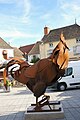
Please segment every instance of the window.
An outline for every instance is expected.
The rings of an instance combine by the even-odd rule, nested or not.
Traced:
[[[48,51],[47,49],[47,56],[50,56],[52,53],[53,49],[49,49]]]
[[[74,55],[76,55],[80,54],[80,45],[76,45],[78,46],[73,46],[73,51]]]
[[[49,47],[53,47],[53,43],[49,43]]]
[[[74,68],[70,67],[66,69],[65,72],[64,77],[72,75],[73,71],[73,69]]]
[[[76,39],[76,43],[80,43],[80,37]]]

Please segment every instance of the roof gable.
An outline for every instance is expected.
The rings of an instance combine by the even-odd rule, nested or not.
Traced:
[[[19,57],[23,58],[23,52],[19,49],[17,47],[13,47],[14,49],[14,57]]]
[[[0,48],[5,49],[13,49],[11,46],[0,37]]]
[[[68,26],[56,29],[50,31],[48,35],[43,36],[42,41],[44,42],[48,42],[59,41],[61,32],[63,32],[63,33],[65,37],[65,39],[70,39],[80,37],[80,26],[76,24],[74,24],[69,26]]]
[[[35,44],[31,44],[29,45],[23,46],[19,48],[23,53],[27,53],[28,54]]]
[[[36,43],[33,47],[29,53],[29,55],[38,54],[40,53],[39,48],[39,44],[42,43],[38,41],[37,43],[36,41]]]

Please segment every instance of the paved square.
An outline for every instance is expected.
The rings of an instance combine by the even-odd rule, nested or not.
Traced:
[[[6,93],[2,90],[0,88],[0,120],[24,120],[24,114],[28,106],[29,108],[30,104],[35,103],[35,98],[31,92],[25,87],[21,87],[19,88],[12,88],[11,92]],[[61,101],[64,111],[64,119],[56,119],[59,120],[80,120],[80,89],[76,89],[74,90],[68,90],[60,92],[53,91],[49,90],[47,91],[47,95],[51,95],[50,100],[54,101],[58,100],[56,101]]]

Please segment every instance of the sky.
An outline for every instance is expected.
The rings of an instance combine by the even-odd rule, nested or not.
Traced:
[[[54,29],[71,25],[75,23],[75,18],[77,24],[80,25],[80,0],[0,0],[0,37],[3,39],[13,47],[18,47],[18,48],[22,46],[29,45],[41,40],[44,34],[44,27],[46,26],[50,28],[50,30]]]

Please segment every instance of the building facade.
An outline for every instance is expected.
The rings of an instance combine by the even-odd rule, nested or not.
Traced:
[[[38,43],[37,41],[31,50],[28,54],[28,61],[30,62],[34,59],[40,59],[40,55],[39,46],[41,42],[38,41]]]
[[[69,52],[69,56],[70,60],[76,60],[80,59],[80,27],[79,25],[75,23],[75,24],[68,26],[56,29],[51,30],[49,31],[48,27],[45,27],[44,30],[44,35],[41,41],[40,48],[40,58],[43,59],[41,58],[46,58],[50,55],[52,51],[58,43],[60,39],[60,35],[62,31],[63,32],[66,42],[70,50]]]
[[[9,59],[13,57],[14,57],[14,49],[8,44],[0,37],[0,64],[4,61],[6,60],[4,59]]]

